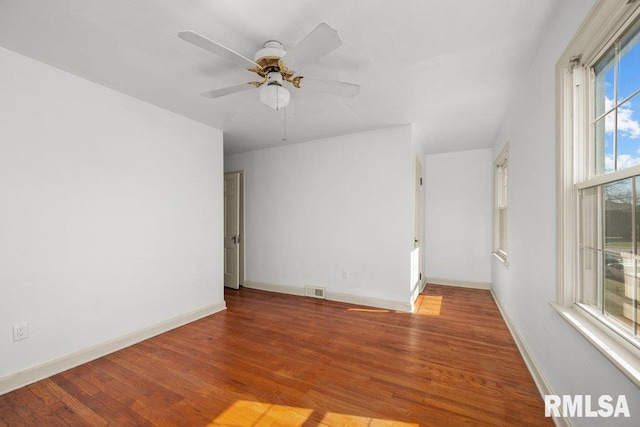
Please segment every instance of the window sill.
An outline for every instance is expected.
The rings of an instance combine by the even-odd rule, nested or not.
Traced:
[[[593,321],[584,314],[581,309],[574,307],[566,307],[552,302],[551,305],[558,313],[563,318],[619,369],[623,373],[635,384],[640,387],[640,359],[628,348],[613,338],[602,329],[595,325]]]
[[[498,252],[492,252],[493,256],[495,257],[507,268],[509,267],[509,263],[507,258],[505,254]]]

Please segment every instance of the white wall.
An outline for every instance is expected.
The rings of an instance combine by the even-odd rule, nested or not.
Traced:
[[[223,304],[222,269],[222,132],[142,102],[6,50],[0,49],[0,298],[0,378],[203,308]],[[12,324],[29,321],[29,339],[12,342]]]
[[[459,284],[463,282],[475,282],[470,285],[487,286],[491,279],[492,221],[493,182],[492,169],[492,149],[482,149],[469,151],[427,155],[425,161],[425,273],[429,282]]]
[[[408,304],[410,299],[410,258],[413,247],[413,166],[410,125],[391,128],[234,155],[225,157],[225,171],[244,170],[246,187],[246,280],[297,288],[310,284],[325,287],[331,292],[392,301]],[[342,272],[346,272],[348,279],[342,279]]]
[[[639,425],[640,413],[640,390],[634,385],[553,310],[549,304],[556,296],[556,205],[555,64],[591,7],[594,1],[576,0],[564,1],[531,68],[524,79],[521,90],[510,109],[511,113],[494,145],[493,156],[497,157],[505,141],[509,139],[509,257],[510,265],[507,270],[497,259],[493,263],[493,287],[495,294],[519,330],[543,374],[556,394],[575,394],[596,396],[626,394],[633,418],[606,419],[606,425]],[[602,419],[575,419],[571,421],[577,426],[587,425],[598,426],[604,425]]]

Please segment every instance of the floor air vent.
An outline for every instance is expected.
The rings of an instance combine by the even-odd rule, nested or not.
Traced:
[[[306,286],[305,288],[306,292],[306,296],[316,298],[325,299],[325,288],[318,287],[312,286]]]

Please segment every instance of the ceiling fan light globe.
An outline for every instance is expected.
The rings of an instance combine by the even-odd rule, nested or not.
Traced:
[[[289,104],[290,100],[290,95],[289,91],[285,88],[279,85],[275,84],[264,85],[260,90],[260,99],[262,103],[272,109],[277,110],[284,108]]]

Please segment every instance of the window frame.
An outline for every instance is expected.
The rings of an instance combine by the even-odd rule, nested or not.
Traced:
[[[640,166],[636,166],[589,179],[589,168],[593,161],[588,157],[594,155],[593,140],[590,134],[592,86],[590,82],[590,68],[640,16],[640,4],[619,0],[598,0],[556,65],[557,169],[558,186],[557,197],[557,295],[552,307],[633,382],[640,387],[640,348],[628,341],[614,323],[596,315],[579,302],[580,289],[578,264],[579,236],[579,203],[578,194],[580,189],[629,176],[640,174]]]
[[[508,150],[509,143],[507,142],[494,162],[494,227],[493,250],[493,255],[507,267],[509,266],[508,259],[508,186],[509,167]]]

